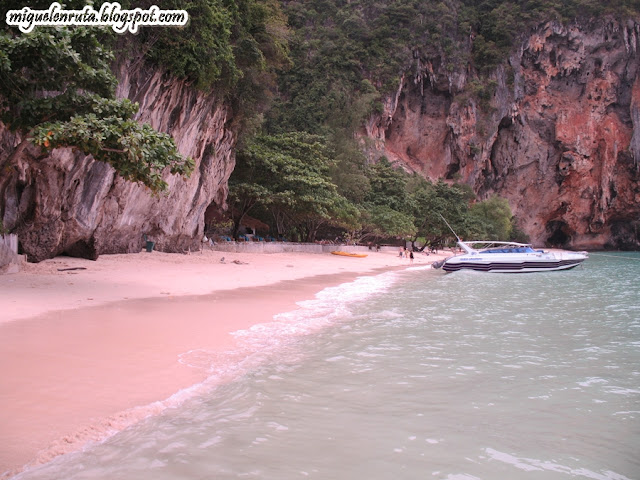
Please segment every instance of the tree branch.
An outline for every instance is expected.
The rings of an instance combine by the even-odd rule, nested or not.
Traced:
[[[126,153],[125,150],[119,149],[110,148],[106,147],[101,147],[101,150],[104,151],[118,153]]]

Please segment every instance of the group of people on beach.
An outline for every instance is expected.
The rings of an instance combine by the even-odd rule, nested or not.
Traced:
[[[413,263],[414,257],[413,251],[408,250],[405,246],[403,250],[401,247],[399,254],[399,257],[402,258],[406,258],[410,259],[410,263]]]

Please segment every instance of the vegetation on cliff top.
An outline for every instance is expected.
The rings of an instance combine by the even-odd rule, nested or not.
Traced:
[[[119,39],[119,45],[148,61],[159,65],[176,77],[188,79],[197,88],[204,91],[212,91],[224,98],[234,107],[235,120],[242,132],[252,132],[254,124],[268,107],[272,95],[276,88],[277,70],[287,68],[291,62],[289,55],[289,30],[286,17],[281,8],[279,0],[193,0],[186,2],[179,0],[122,0],[123,8],[147,8],[155,4],[164,9],[185,9],[189,14],[189,24],[182,28],[145,28],[134,38]]]
[[[125,0],[121,2],[123,9],[136,7],[145,8],[156,5],[163,9],[188,9],[191,21],[186,28],[178,31],[174,28],[145,28],[135,37],[117,37],[111,30],[82,27],[38,27],[30,34],[21,34],[17,28],[4,25],[0,30],[0,119],[9,129],[22,133],[26,140],[6,159],[9,163],[23,152],[28,140],[42,147],[44,152],[57,147],[74,147],[98,160],[110,163],[123,178],[144,184],[155,192],[166,190],[167,184],[161,176],[167,167],[172,174],[188,175],[194,167],[193,159],[180,156],[171,137],[133,120],[139,106],[128,101],[115,99],[116,79],[110,69],[116,48],[131,56],[159,64],[177,77],[190,79],[199,89],[218,89],[234,106],[242,130],[249,131],[249,120],[259,115],[270,87],[274,86],[276,67],[282,67],[288,62],[286,21],[276,0],[195,0],[186,4],[177,0]],[[21,10],[25,2],[7,0],[0,9],[3,20],[8,9]],[[48,0],[33,0],[29,5],[34,10],[47,10],[52,2]],[[63,8],[81,10],[87,2],[82,0],[63,1]]]
[[[115,99],[116,79],[110,69],[113,53],[103,46],[104,39],[99,39],[100,31],[87,28],[39,28],[28,34],[22,34],[5,26],[0,32],[0,119],[10,130],[23,133],[23,141],[7,159],[2,159],[3,168],[10,168],[14,159],[26,148],[26,143],[30,141],[47,151],[57,147],[72,147],[112,165],[121,176],[128,180],[142,183],[155,192],[165,190],[167,185],[161,175],[167,167],[172,174],[188,175],[193,168],[193,160],[180,155],[171,137],[133,119],[139,107],[128,100]],[[47,8],[48,5],[31,5],[35,8]],[[2,13],[13,6],[7,2]]]
[[[312,1],[292,0],[284,3],[291,30],[291,48],[292,68],[279,73],[280,96],[268,116],[268,129],[273,132],[300,130],[316,133],[339,129],[356,130],[369,114],[381,109],[380,100],[396,90],[402,75],[421,75],[432,69],[437,73],[465,72],[471,81],[477,74],[481,76],[506,63],[509,53],[519,39],[539,23],[550,20],[569,22],[577,18],[592,19],[610,13],[621,17],[639,16],[640,0],[623,0],[613,3],[594,0],[446,0],[434,1],[412,0],[397,1],[391,0]],[[487,94],[485,90],[477,89],[471,92],[475,96]]]

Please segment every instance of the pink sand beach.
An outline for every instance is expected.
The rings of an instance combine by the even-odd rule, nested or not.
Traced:
[[[192,255],[168,254],[158,252],[120,255],[103,255],[96,262],[61,256],[38,264],[27,264],[19,274],[0,275],[0,478],[8,478],[28,467],[46,462],[58,455],[79,449],[88,442],[98,441],[180,400],[180,392],[202,382],[209,375],[194,361],[185,361],[190,353],[202,350],[222,353],[233,349],[235,340],[231,333],[254,325],[271,321],[276,313],[297,309],[296,302],[312,298],[323,288],[354,280],[358,276],[411,266],[409,261],[391,252],[370,252],[366,258],[339,257],[330,254],[286,253],[226,253],[206,250]],[[444,256],[416,254],[413,266],[430,264]]]

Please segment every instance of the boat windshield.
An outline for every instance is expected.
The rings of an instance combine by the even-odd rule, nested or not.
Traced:
[[[506,246],[502,247],[492,248],[481,250],[481,253],[537,253],[534,249],[529,246],[523,246],[513,247]]]

